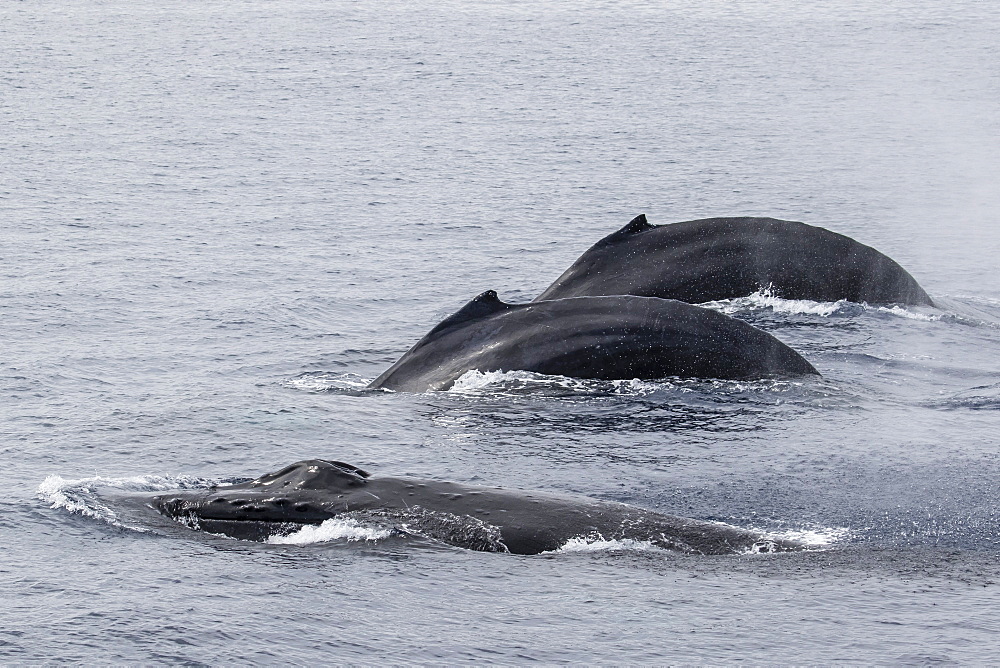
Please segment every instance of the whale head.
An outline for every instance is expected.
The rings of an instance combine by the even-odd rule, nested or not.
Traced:
[[[162,514],[190,527],[243,539],[264,540],[273,535],[287,533],[305,524],[318,524],[341,513],[359,509],[362,505],[354,501],[356,492],[367,486],[368,473],[357,467],[342,462],[314,459],[297,462],[273,473],[266,474],[248,482],[193,491],[179,491],[152,497],[150,505]]]
[[[329,491],[340,489],[348,490],[365,484],[370,474],[360,468],[342,462],[317,459],[300,461],[283,468],[276,472],[263,475],[246,484],[249,487],[263,489],[321,489]]]

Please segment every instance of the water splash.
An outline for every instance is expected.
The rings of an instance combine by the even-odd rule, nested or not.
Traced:
[[[787,541],[797,542],[807,549],[814,550],[828,548],[852,535],[849,529],[837,527],[817,527],[792,530],[762,532],[761,539],[739,554],[767,554],[776,553],[775,546],[778,542]],[[565,544],[552,552],[556,553],[647,551],[670,552],[649,541],[629,539],[607,539],[598,534],[586,536],[580,536],[569,539]]]
[[[613,539],[609,540],[599,536],[590,536],[586,537],[575,537],[570,539],[562,546],[551,552],[559,553],[602,552],[637,551],[657,551],[666,552],[663,548],[658,547],[649,541],[642,541],[631,539]]]
[[[945,314],[937,313],[927,313],[898,305],[883,306],[840,300],[833,302],[821,302],[804,299],[786,299],[776,295],[773,286],[769,285],[748,296],[702,303],[698,306],[712,309],[730,315],[751,311],[768,310],[778,314],[819,316],[823,318],[842,317],[855,317],[867,312],[883,314],[912,320],[931,321],[941,320]]]
[[[66,479],[57,475],[47,476],[36,490],[36,496],[54,509],[62,509],[70,513],[92,518],[111,525],[139,532],[148,532],[149,528],[127,524],[120,519],[118,514],[101,499],[100,491],[112,490],[116,492],[139,493],[182,489],[203,488],[219,482],[190,476],[169,477],[148,475],[122,478],[111,478],[99,476],[80,479]]]
[[[835,315],[854,315],[860,305],[854,304],[845,300],[834,302],[818,302],[810,300],[791,300],[778,297],[774,292],[773,286],[769,285],[750,295],[744,297],[700,303],[699,306],[719,311],[728,315],[749,310],[769,309],[777,313],[817,315],[823,317],[829,317]]]
[[[638,399],[659,404],[677,402],[690,406],[693,402],[716,406],[721,404],[784,405],[805,405],[817,407],[838,407],[858,402],[850,392],[829,380],[820,378],[736,380],[685,378],[672,377],[652,380],[626,379],[612,381],[551,376],[523,371],[502,371],[482,372],[473,369],[460,377],[447,393],[472,399],[581,398],[585,400],[608,398]]]
[[[522,394],[533,390],[570,392],[576,394],[598,395],[645,396],[668,390],[684,392],[696,392],[700,390],[715,392],[741,392],[796,388],[805,386],[806,382],[774,379],[764,379],[748,381],[715,379],[680,378],[674,377],[653,380],[633,379],[606,380],[584,379],[522,371],[486,371],[470,370],[461,376],[448,391],[457,394],[474,394],[486,391],[496,391]]]
[[[315,393],[354,393],[364,391],[372,380],[353,373],[307,372],[284,382],[285,386],[291,389]]]
[[[352,518],[331,518],[318,525],[307,525],[290,534],[271,536],[266,542],[270,544],[297,545],[305,545],[338,541],[356,542],[361,541],[373,542],[389,537],[394,533],[391,529],[365,526]]]
[[[905,308],[897,305],[889,306],[871,306],[865,305],[866,309],[882,314],[886,314],[897,317],[914,320],[929,322],[940,321],[946,316],[943,314],[933,314],[923,313]]]
[[[588,393],[591,389],[591,383],[583,379],[552,375],[548,375],[525,371],[490,371],[484,372],[473,369],[460,376],[448,391],[457,394],[465,394],[478,393],[484,390],[501,388],[511,391],[525,391],[533,389],[568,391],[574,393]]]
[[[829,548],[835,544],[851,538],[853,534],[850,529],[843,527],[814,527],[808,528],[795,529],[766,533],[766,538],[798,542],[808,548],[815,549]]]

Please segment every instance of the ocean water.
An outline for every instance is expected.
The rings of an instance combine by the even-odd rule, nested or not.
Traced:
[[[0,4],[0,454],[0,593],[0,661],[8,663],[992,663],[997,659],[1000,593],[1000,186],[1000,10],[985,2],[674,2],[350,2],[33,0]],[[878,248],[907,268],[937,301],[937,309],[791,301],[763,292],[708,305],[769,330],[811,360],[823,377],[745,382],[676,379],[595,383],[517,373],[469,374],[453,391],[408,395],[360,390],[436,323],[487,288],[509,301],[530,301],[589,246],[640,212],[655,224],[719,215],[764,215],[821,225]],[[639,544],[574,540],[560,551],[531,557],[470,552],[345,521],[329,523],[276,544],[242,542],[196,532],[135,510],[129,494],[231,481],[313,457],[343,460],[373,472],[582,495],[806,539],[818,549],[792,554],[686,557]]]

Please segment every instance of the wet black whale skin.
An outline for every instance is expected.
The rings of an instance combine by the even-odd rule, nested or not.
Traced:
[[[461,485],[455,483],[391,477],[375,477],[354,466],[339,462],[316,459],[297,462],[280,470],[245,483],[197,491],[181,491],[153,496],[149,503],[161,513],[207,531],[255,541],[349,513],[369,511],[404,511],[416,526],[423,520],[438,521],[441,517],[466,519],[465,528],[456,523],[446,531],[439,530],[433,536],[456,546],[482,550],[532,554],[558,549],[572,538],[599,535],[605,539],[629,539],[648,541],[663,548],[698,554],[726,554],[756,549],[775,552],[802,548],[793,541],[772,540],[729,525],[694,520],[640,509],[629,505],[561,495]],[[470,524],[473,528],[487,526],[495,530],[497,541],[482,541],[482,532],[466,530]]]
[[[715,311],[672,300],[634,296],[585,297],[519,304],[503,303],[493,291],[486,291],[430,331],[385,372],[369,384],[369,388],[413,392],[448,389],[465,373],[474,369],[482,372],[519,370],[587,379],[655,379],[669,376],[738,379],[818,373],[809,362],[773,336],[746,323]]]
[[[535,301],[585,296],[618,295],[652,296],[696,303],[742,297],[770,287],[778,297],[829,302],[841,300],[872,303],[895,303],[933,306],[932,300],[907,271],[889,257],[846,236],[800,222],[754,217],[719,217],[654,226],[642,214],[586,251],[552,284]]]

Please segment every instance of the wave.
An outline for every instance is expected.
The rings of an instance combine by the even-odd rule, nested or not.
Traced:
[[[455,394],[475,393],[490,389],[498,389],[511,391],[544,390],[562,390],[580,394],[607,394],[627,396],[645,396],[668,389],[689,392],[700,390],[742,392],[781,389],[805,386],[809,381],[792,381],[780,379],[765,379],[745,381],[737,380],[670,378],[654,380],[632,379],[610,380],[585,379],[523,371],[486,371],[470,370],[461,376],[448,391]]]
[[[947,318],[947,314],[930,314],[912,310],[898,305],[888,306],[874,306],[864,305],[867,310],[881,314],[885,314],[906,319],[930,322],[940,321]]]
[[[283,383],[286,388],[314,393],[334,393],[357,394],[365,391],[372,379],[365,378],[355,373],[336,373],[319,371],[321,372],[307,372],[288,380]]]
[[[649,541],[641,541],[630,539],[605,539],[598,536],[593,537],[577,537],[569,539],[565,544],[551,552],[556,553],[601,552],[636,551],[651,551],[668,552]]]
[[[709,308],[731,316],[736,314],[750,311],[769,310],[775,313],[790,315],[810,315],[824,318],[843,317],[855,317],[867,312],[882,314],[908,319],[926,321],[938,321],[945,316],[940,313],[929,313],[897,305],[882,306],[839,300],[835,302],[821,302],[803,299],[785,299],[775,295],[773,287],[769,286],[747,296],[730,299],[705,302],[697,305],[705,308]]]
[[[36,490],[36,496],[54,509],[60,509],[104,522],[110,525],[143,533],[149,532],[149,528],[126,523],[101,497],[100,491],[108,491],[134,493],[154,492],[181,489],[204,488],[221,481],[185,476],[170,477],[149,475],[120,478],[111,478],[99,476],[79,479],[66,479],[57,475],[47,476]]]
[[[610,381],[553,376],[521,371],[504,371],[482,372],[473,369],[460,377],[447,394],[471,399],[566,398],[598,399],[603,398],[620,398],[640,401],[644,404],[674,404],[688,406],[703,404],[713,406],[739,404],[778,406],[783,405],[822,408],[837,408],[855,405],[859,399],[848,390],[827,379],[819,377],[742,380],[707,379],[674,377],[652,380],[631,379]]]
[[[810,300],[790,300],[779,297],[774,294],[773,288],[769,286],[747,296],[743,297],[699,303],[700,307],[716,310],[729,315],[749,310],[769,309],[777,313],[817,315],[823,317],[830,317],[836,315],[855,315],[863,310],[864,306],[843,300],[832,302],[818,302]]]
[[[792,530],[761,532],[762,539],[741,553],[748,554],[773,553],[774,543],[784,540],[799,542],[808,550],[826,549],[848,538],[852,535],[849,529],[836,527],[817,527]],[[599,535],[573,537],[553,553],[606,552],[633,551],[646,551],[671,552],[648,541],[625,539],[607,539]]]
[[[373,542],[389,537],[394,533],[391,529],[380,527],[365,526],[352,518],[331,518],[318,525],[306,525],[294,532],[286,535],[278,535],[270,537],[267,542],[271,544],[298,545],[305,545],[338,541],[354,542],[359,541]]]
[[[796,541],[811,549],[821,549],[830,547],[836,543],[850,539],[854,535],[850,529],[843,527],[815,527],[790,530],[768,532],[766,536],[774,539]]]
[[[526,371],[490,371],[484,372],[474,369],[465,373],[457,379],[448,392],[455,394],[477,393],[483,390],[497,388],[503,388],[513,392],[535,389],[563,391],[568,391],[574,393],[586,393],[591,391],[590,383],[583,379],[562,376],[548,375]]]
[[[946,399],[927,404],[931,408],[981,410],[1000,410],[1000,383],[980,386],[959,392]]]

